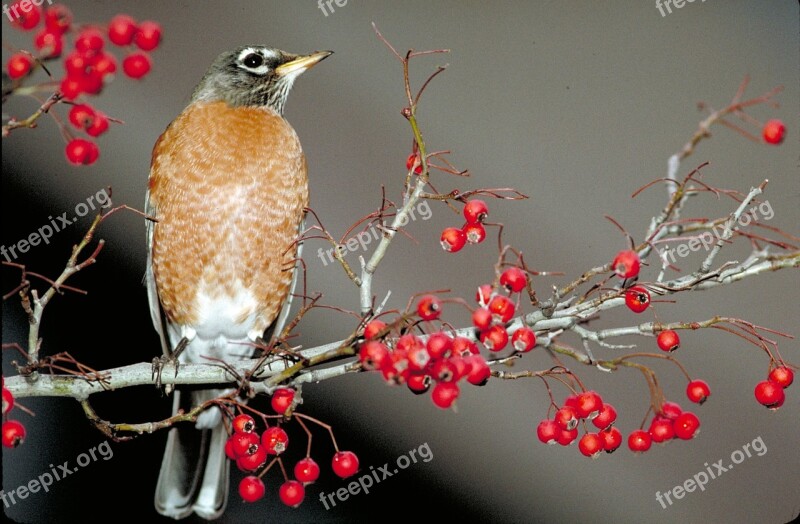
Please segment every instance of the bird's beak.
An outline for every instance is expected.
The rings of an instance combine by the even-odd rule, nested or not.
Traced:
[[[299,74],[309,69],[319,62],[331,55],[333,51],[319,51],[309,55],[296,57],[290,61],[280,65],[275,70],[275,74],[279,76],[284,76],[292,74]]]

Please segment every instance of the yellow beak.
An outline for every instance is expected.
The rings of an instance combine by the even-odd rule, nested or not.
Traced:
[[[301,73],[309,69],[319,62],[331,55],[333,51],[320,51],[304,56],[300,56],[275,68],[275,74],[279,76],[285,76],[294,73]]]

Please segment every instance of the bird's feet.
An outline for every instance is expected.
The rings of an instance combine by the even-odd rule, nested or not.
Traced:
[[[174,367],[174,377],[177,377],[179,366],[179,357],[189,343],[189,338],[183,337],[179,342],[175,349],[170,355],[166,355],[159,357],[154,357],[152,361],[152,372],[151,379],[155,380],[156,387],[159,388],[162,386],[162,373],[165,367],[170,364]],[[166,394],[170,394],[174,388],[174,384],[168,384],[165,387]]]

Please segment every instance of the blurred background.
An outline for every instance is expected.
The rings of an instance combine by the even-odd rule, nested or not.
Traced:
[[[719,125],[681,167],[681,175],[703,162],[706,183],[745,192],[768,177],[767,199],[775,213],[768,225],[797,233],[800,221],[798,3],[787,1],[695,1],[662,16],[653,2],[346,1],[323,12],[314,1],[148,2],[66,1],[79,22],[105,23],[118,12],[162,23],[165,32],[150,75],[140,82],[120,76],[91,104],[124,122],[99,139],[101,157],[93,167],[69,167],[55,121],[43,117],[37,130],[19,130],[2,141],[2,245],[9,246],[108,185],[113,187],[113,202],[142,209],[152,146],[167,124],[185,107],[195,84],[218,53],[245,44],[265,44],[298,53],[331,48],[336,54],[297,81],[285,114],[299,134],[308,157],[312,207],[336,236],[379,205],[382,185],[390,198],[399,199],[412,138],[408,124],[399,114],[404,102],[401,67],[371,30],[374,21],[397,50],[447,48],[453,52],[420,59],[411,66],[416,87],[439,65],[450,64],[426,91],[418,115],[429,149],[451,149],[454,164],[473,173],[468,180],[435,173],[437,190],[514,187],[531,197],[523,202],[490,201],[491,219],[505,224],[504,239],[523,251],[532,268],[565,272],[566,277],[534,281],[540,292],[611,259],[626,241],[603,216],[612,214],[639,242],[651,218],[664,207],[666,192],[660,185],[631,200],[635,189],[666,173],[666,159],[686,143],[705,114],[696,109],[700,100],[717,109],[728,103],[746,74],[752,78],[746,96],[756,96],[782,84],[779,107],[757,106],[748,112],[759,121],[780,117],[788,126],[787,140],[780,148],[752,142]],[[691,442],[672,442],[637,457],[625,448],[589,461],[576,449],[540,445],[534,430],[549,408],[547,394],[540,380],[492,381],[484,388],[465,387],[456,411],[443,411],[402,387],[390,388],[376,375],[345,376],[303,388],[304,412],[333,425],[340,446],[358,452],[364,472],[428,443],[432,456],[326,511],[319,497],[346,485],[327,469],[332,447],[324,431],[316,431],[313,454],[323,467],[323,478],[307,490],[306,500],[297,510],[284,507],[278,499],[279,473],[267,473],[267,498],[248,506],[233,492],[223,522],[357,522],[392,517],[426,520],[427,507],[440,507],[455,520],[506,522],[788,522],[800,512],[799,385],[789,389],[784,407],[772,413],[755,402],[752,388],[766,377],[768,362],[763,352],[724,331],[686,332],[677,356],[694,377],[705,379],[713,390],[709,402],[690,408],[701,417],[702,433]],[[98,235],[107,242],[97,264],[70,281],[90,293],[59,296],[47,309],[42,330],[44,355],[64,350],[98,370],[149,360],[161,352],[150,321],[142,279],[146,255],[143,218],[126,212],[104,222]],[[122,514],[134,520],[159,522],[151,503],[166,433],[110,444],[114,457],[91,464],[41,492],[4,508],[7,516],[18,522],[73,521]],[[497,253],[494,240],[450,255],[437,246],[440,231],[462,220],[442,205],[431,205],[431,219],[414,221],[406,228],[415,241],[399,235],[377,275],[374,290],[380,300],[391,290],[388,308],[402,308],[413,293],[443,288],[471,300],[477,285],[491,280]],[[798,335],[798,274],[786,270],[661,304],[634,320],[626,310],[606,313],[593,326],[612,327],[653,320],[688,321],[728,315]],[[23,399],[37,417],[16,413],[29,430],[24,446],[3,452],[3,490],[10,491],[103,442],[104,436],[89,426],[75,400]],[[639,373],[623,370],[611,375],[575,366],[583,381],[616,406],[624,435],[638,427],[648,407],[648,389]],[[149,386],[95,396],[97,413],[115,421],[141,422],[167,417],[172,402]],[[358,293],[341,269],[314,256],[322,242],[307,243],[308,291],[324,293],[324,303],[356,310]],[[759,438],[768,449],[664,509],[654,497]],[[45,275],[56,276],[91,219],[87,216],[16,260]],[[296,342],[308,347],[343,338],[356,326],[352,317],[322,309],[311,312],[299,327]],[[3,342],[25,341],[27,323],[16,298],[3,302]],[[689,409],[684,379],[674,367],[654,365],[667,396]],[[731,200],[695,198],[683,216],[721,217],[734,208]],[[3,19],[3,64],[14,46],[30,48],[30,36],[13,29]],[[13,99],[3,106],[4,113],[26,117],[38,106],[32,99]],[[545,369],[552,362],[539,348],[516,365],[516,369]],[[288,465],[301,457],[305,435],[292,429]],[[781,354],[798,363],[798,340],[780,339]],[[466,324],[467,314],[453,306],[446,311],[452,323]],[[3,290],[13,289],[20,275],[4,268]],[[740,261],[749,251],[744,243],[722,253]],[[654,338],[621,340],[657,352]],[[684,272],[698,267],[700,257],[679,260]],[[4,350],[4,375],[18,356]],[[596,356],[611,356],[616,350],[594,348]],[[559,402],[567,391],[554,389]]]

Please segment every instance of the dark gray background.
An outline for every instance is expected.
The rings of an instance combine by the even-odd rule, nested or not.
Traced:
[[[524,251],[531,266],[574,274],[609,260],[625,243],[603,215],[614,215],[639,241],[650,217],[663,207],[665,192],[657,187],[631,201],[632,191],[666,172],[666,159],[688,140],[702,117],[694,105],[701,100],[718,109],[728,102],[746,73],[753,78],[747,94],[754,96],[783,83],[779,109],[756,107],[751,112],[757,119],[782,118],[789,128],[786,142],[778,148],[750,142],[720,126],[682,167],[682,173],[707,159],[706,182],[743,191],[769,177],[767,197],[776,213],[769,225],[797,232],[800,185],[798,181],[798,7],[796,1],[694,1],[662,18],[653,2],[348,2],[326,18],[312,0],[288,2],[70,2],[78,20],[103,22],[120,11],[161,22],[166,35],[150,76],[138,83],[120,77],[93,104],[125,122],[100,139],[101,159],[94,167],[76,169],[65,164],[56,125],[44,118],[39,130],[17,132],[3,142],[3,244],[8,246],[106,185],[114,186],[114,203],[142,207],[152,144],[187,102],[193,87],[217,53],[246,43],[263,43],[295,52],[330,49],[337,53],[298,81],[286,110],[308,153],[313,207],[336,235],[379,203],[381,184],[398,199],[411,140],[408,126],[399,114],[403,101],[400,67],[370,29],[374,20],[397,49],[451,48],[452,54],[419,60],[412,69],[416,85],[439,63],[451,66],[430,88],[418,113],[429,148],[453,150],[452,161],[474,173],[467,181],[436,174],[438,189],[514,186],[532,197],[523,203],[490,201],[492,218],[506,224],[506,238]],[[277,501],[278,475],[269,472],[267,499],[247,507],[234,494],[223,522],[358,521],[392,516],[428,520],[426,507],[441,504],[452,517],[503,522],[787,522],[800,511],[799,386],[789,388],[785,406],[775,414],[755,403],[752,387],[767,374],[765,354],[728,333],[686,332],[679,357],[691,373],[710,382],[713,397],[699,409],[703,432],[692,442],[674,442],[637,457],[625,449],[592,462],[572,448],[546,447],[537,441],[534,428],[547,411],[547,394],[539,381],[495,382],[482,389],[466,388],[455,412],[444,412],[402,388],[389,388],[376,376],[348,376],[305,388],[305,411],[334,425],[340,445],[360,453],[363,468],[381,465],[427,441],[434,456],[327,512],[317,497],[344,485],[327,472],[328,439],[320,432],[314,446],[326,479],[308,490],[306,503],[292,511]],[[44,352],[66,350],[97,369],[148,360],[160,351],[150,323],[142,280],[145,256],[143,220],[131,214],[114,217],[100,231],[108,243],[97,265],[74,280],[91,294],[58,298],[46,312]],[[17,521],[36,522],[109,517],[111,511],[153,521],[152,494],[165,434],[113,445],[114,459],[98,462],[5,511]],[[449,287],[455,296],[471,297],[476,286],[491,278],[496,251],[492,242],[450,256],[437,247],[438,231],[461,220],[442,206],[433,206],[433,219],[408,226],[418,243],[399,237],[378,274],[374,291],[382,298],[391,289],[390,307],[403,307],[411,293]],[[798,274],[787,270],[655,307],[662,321],[705,319],[719,313],[798,334]],[[102,435],[88,427],[75,401],[29,398],[36,419],[22,415],[30,434],[23,448],[3,451],[3,489],[12,489],[103,441]],[[620,410],[619,426],[626,434],[640,424],[648,402],[642,375],[624,370],[612,375],[578,367],[581,378]],[[768,449],[664,510],[654,497],[760,436]],[[170,402],[149,388],[97,396],[99,413],[115,420],[142,421],[166,416]],[[357,291],[338,268],[323,265],[313,254],[323,243],[308,243],[309,290],[324,292],[326,303],[356,309]],[[351,318],[321,309],[305,319],[297,341],[308,347],[345,336],[355,325]],[[21,260],[36,270],[54,276],[88,221],[88,217]],[[3,305],[3,342],[23,340],[24,320],[15,301]],[[686,407],[683,379],[674,368],[655,366],[668,395]],[[733,208],[730,200],[697,199],[685,216],[720,216]],[[609,327],[653,319],[615,310],[595,324]],[[519,363],[534,370],[548,367],[549,360],[539,350]],[[3,21],[4,41],[24,46],[29,41]],[[3,110],[25,116],[36,106],[29,101],[14,101]],[[798,363],[798,340],[780,341],[785,357]],[[4,270],[3,289],[12,287],[17,275]],[[746,245],[727,252],[735,260],[747,255]],[[653,339],[636,339],[643,351],[655,349]],[[452,321],[464,323],[467,315],[452,310]],[[304,435],[292,432],[298,454]],[[687,271],[697,266],[696,256],[681,266]],[[554,280],[543,279],[536,284],[544,292]]]

